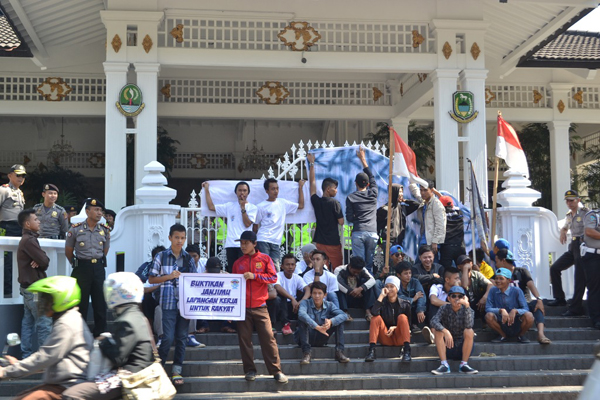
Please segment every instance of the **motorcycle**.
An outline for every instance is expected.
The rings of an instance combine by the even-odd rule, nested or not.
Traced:
[[[15,333],[9,333],[6,338],[6,342],[3,349],[2,354],[0,358],[0,367],[5,367],[9,365],[10,365],[10,363],[6,357],[9,347],[11,347],[16,346],[21,344],[21,342],[19,334]]]

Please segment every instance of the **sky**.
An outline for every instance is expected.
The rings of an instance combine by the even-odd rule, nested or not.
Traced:
[[[589,31],[592,32],[600,32],[600,6],[586,16],[571,27],[567,30]]]

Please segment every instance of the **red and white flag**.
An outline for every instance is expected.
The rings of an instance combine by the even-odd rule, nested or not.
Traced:
[[[418,176],[416,165],[416,157],[414,152],[402,139],[394,129],[395,147],[394,147],[393,170],[393,174],[399,176],[408,178],[411,182],[415,182],[422,186],[427,187],[427,183]]]
[[[498,115],[498,134],[496,144],[496,149],[495,153],[496,157],[504,159],[510,169],[520,172],[528,178],[529,176],[529,172],[527,160],[524,152],[522,148],[516,132],[513,127],[504,120],[501,115]]]

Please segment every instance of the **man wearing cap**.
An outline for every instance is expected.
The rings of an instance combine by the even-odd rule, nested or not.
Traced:
[[[472,352],[474,339],[474,332],[473,328],[474,320],[474,312],[470,307],[463,288],[459,286],[454,286],[448,291],[448,295],[450,303],[443,305],[432,319],[431,324],[434,334],[437,351],[441,361],[441,366],[431,372],[436,375],[441,375],[451,373],[447,359],[461,360],[459,372],[467,374],[475,374],[479,372],[468,365],[468,360]]]
[[[505,268],[512,272],[511,281],[511,286],[519,287],[523,293],[528,304],[529,311],[533,314],[538,333],[538,342],[541,344],[549,344],[552,342],[544,335],[545,310],[543,300],[532,278],[530,273],[527,269],[520,267],[516,267],[514,257],[511,251],[506,249],[501,249],[496,255],[496,265],[500,268]]]
[[[450,196],[441,196],[439,199],[445,209],[446,217],[446,232],[444,241],[440,248],[440,264],[445,268],[452,267],[453,261],[456,266],[458,257],[465,254],[464,229],[464,223],[462,211],[459,208],[454,206],[454,202]]]
[[[420,231],[419,244],[420,246],[425,244],[430,245],[434,254],[438,253],[438,245],[444,242],[446,234],[446,214],[445,209],[439,199],[435,196],[433,191],[434,185],[433,181],[427,180],[427,186],[418,187],[415,183],[410,183],[409,188],[412,195],[420,204],[417,214],[420,225]]]
[[[431,320],[439,310],[443,306],[450,303],[448,298],[449,292],[452,287],[460,285],[460,275],[458,270],[454,268],[444,269],[444,284],[436,284],[432,285],[429,291],[429,303],[426,318],[430,323]],[[433,344],[435,339],[432,331],[429,327],[425,326],[421,332],[428,343]]]
[[[114,225],[116,216],[116,212],[112,210],[108,209],[106,209],[104,213],[105,221],[106,219],[106,224],[112,229],[114,229]]]
[[[110,246],[110,229],[107,225],[100,223],[104,210],[104,206],[98,199],[92,198],[87,200],[85,207],[87,218],[84,222],[73,224],[66,236],[65,245],[65,254],[73,268],[72,277],[76,278],[81,291],[81,302],[78,309],[86,321],[90,295],[91,298],[94,316],[94,338],[106,331],[106,316],[107,308],[103,292],[103,286],[105,278],[106,256]]]
[[[64,207],[66,212],[67,212],[69,226],[70,228],[71,222],[71,218],[77,215],[78,211],[77,212],[77,207],[73,205],[68,205]]]
[[[405,256],[404,249],[399,245],[395,245],[390,247],[390,254],[389,265],[385,265],[377,274],[377,285],[381,290],[384,286],[384,283],[387,277],[395,275],[395,266],[402,262]]]
[[[317,249],[315,245],[311,243],[301,246],[300,250],[302,255],[302,259],[296,263],[296,267],[294,273],[300,275],[301,277],[308,271],[312,268],[312,252]]]
[[[36,204],[33,208],[41,224],[40,229],[40,238],[60,239],[64,238],[69,228],[68,216],[64,208],[56,204],[59,191],[58,187],[52,184],[45,184],[43,188],[42,195],[44,199],[43,203]]]
[[[502,238],[497,240],[494,244],[492,251],[490,251],[490,258],[495,264],[495,258],[496,254],[499,250],[504,249],[510,250],[510,243],[505,239]]]
[[[400,285],[400,281],[396,276],[391,276],[386,279],[385,284],[372,309],[373,317],[370,322],[369,339],[369,352],[364,361],[371,362],[376,359],[375,352],[376,343],[378,342],[385,346],[397,346],[402,348],[400,355],[402,362],[411,362],[410,334],[410,322],[411,318],[410,303],[399,296]]]
[[[565,200],[569,210],[566,215],[564,225],[560,231],[560,238],[561,244],[567,243],[567,232],[571,230],[571,239],[569,242],[567,251],[560,256],[550,267],[550,275],[554,300],[548,302],[548,306],[563,306],[567,305],[565,294],[562,287],[561,273],[575,264],[574,279],[574,290],[573,297],[569,305],[568,309],[562,316],[578,316],[584,313],[582,301],[586,288],[584,268],[580,265],[580,246],[583,241],[584,229],[584,217],[590,210],[581,203],[577,192],[573,190],[569,190],[565,192]]]
[[[18,214],[23,211],[25,202],[23,193],[20,189],[24,182],[26,175],[26,171],[24,165],[16,164],[10,168],[8,175],[9,183],[0,186],[0,228],[5,229],[5,236],[13,236],[20,237],[22,234],[22,229],[18,222]],[[12,295],[12,252],[5,252],[4,257],[4,295],[8,296]]]
[[[376,219],[377,205],[378,189],[376,181],[368,166],[366,159],[364,148],[361,147],[356,154],[363,166],[363,172],[356,175],[355,181],[356,191],[348,195],[346,199],[346,220],[353,224],[351,239],[352,241],[352,255],[360,257],[366,262],[367,268],[372,273],[372,265],[373,257],[378,237],[377,232],[377,223]]]
[[[478,318],[484,319],[485,315],[485,308],[489,291],[493,286],[492,282],[485,277],[482,273],[473,269],[473,263],[470,257],[466,255],[460,255],[457,260],[457,267],[461,274],[461,285],[464,289],[471,306],[475,313],[475,317]]]
[[[533,326],[534,318],[525,299],[523,292],[519,287],[510,285],[512,277],[512,272],[505,268],[500,268],[496,271],[495,280],[495,287],[491,288],[489,292],[486,304],[486,314],[485,319],[489,327],[500,335],[491,341],[495,343],[502,343],[507,342],[509,337],[517,337],[517,341],[528,344],[529,340],[526,336],[527,331]]]
[[[256,248],[257,244],[257,235],[252,231],[244,231],[238,239],[243,256],[234,262],[232,270],[233,274],[243,274],[246,281],[245,320],[237,322],[239,346],[246,380],[250,382],[256,379],[257,370],[254,361],[254,350],[252,340],[253,329],[257,332],[264,362],[268,371],[277,382],[284,384],[288,382],[288,378],[283,374],[277,345],[272,329],[272,325],[267,308],[266,303],[269,296],[267,285],[277,283],[277,277],[274,265],[271,258],[267,255],[259,252]]]
[[[600,210],[596,209],[587,213],[584,218],[584,243],[581,244],[581,254],[583,254],[581,261],[584,270],[588,292],[588,300],[587,302],[588,312],[593,325],[596,329],[600,329],[600,225]]]

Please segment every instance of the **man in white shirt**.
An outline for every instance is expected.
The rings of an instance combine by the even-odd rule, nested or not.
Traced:
[[[300,276],[294,273],[296,261],[294,254],[289,253],[283,256],[282,263],[282,271],[277,273],[277,281],[274,286],[278,296],[275,299],[267,301],[267,305],[274,315],[271,319],[273,324],[278,319],[282,324],[282,331],[283,335],[288,335],[293,333],[290,324],[290,319],[297,319],[298,308],[300,304],[297,298],[299,292],[303,292],[303,296],[299,301],[310,298],[310,288]]]
[[[227,272],[231,273],[234,262],[243,255],[238,242],[236,242],[244,231],[251,230],[252,225],[256,220],[258,210],[256,206],[247,202],[247,198],[250,192],[250,187],[247,182],[241,181],[236,184],[234,191],[239,201],[220,204],[215,206],[210,195],[209,186],[209,181],[202,183],[202,187],[206,190],[206,198],[207,206],[211,211],[215,211],[217,216],[227,218],[227,235],[225,243],[225,247],[227,256]]]
[[[302,259],[296,262],[296,267],[294,273],[303,276],[304,274],[308,270],[312,269],[312,252],[317,249],[315,245],[310,243],[301,247],[301,251]]]
[[[305,182],[304,180],[299,180],[298,204],[285,199],[278,198],[279,188],[277,180],[273,178],[268,178],[264,183],[265,192],[267,193],[268,199],[258,204],[258,213],[254,228],[257,233],[257,248],[261,253],[269,255],[273,261],[277,271],[281,270],[280,269],[281,256],[280,249],[285,226],[286,215],[295,213],[298,210],[304,208],[303,186]]]
[[[324,267],[328,260],[327,254],[324,252],[319,250],[315,250],[312,255],[313,269],[306,273],[303,278],[307,285],[309,285],[315,282],[319,281],[325,284],[327,288],[326,300],[332,302],[339,308],[339,301],[337,296],[338,286],[337,278],[334,274],[330,272]]]
[[[431,321],[431,320],[442,306],[450,303],[448,300],[448,293],[452,287],[461,285],[461,278],[458,270],[454,268],[449,268],[444,271],[444,284],[435,284],[430,287],[429,296],[430,303],[427,312],[427,321]],[[433,344],[435,340],[432,332],[428,326],[423,328],[422,333],[428,343]]]

